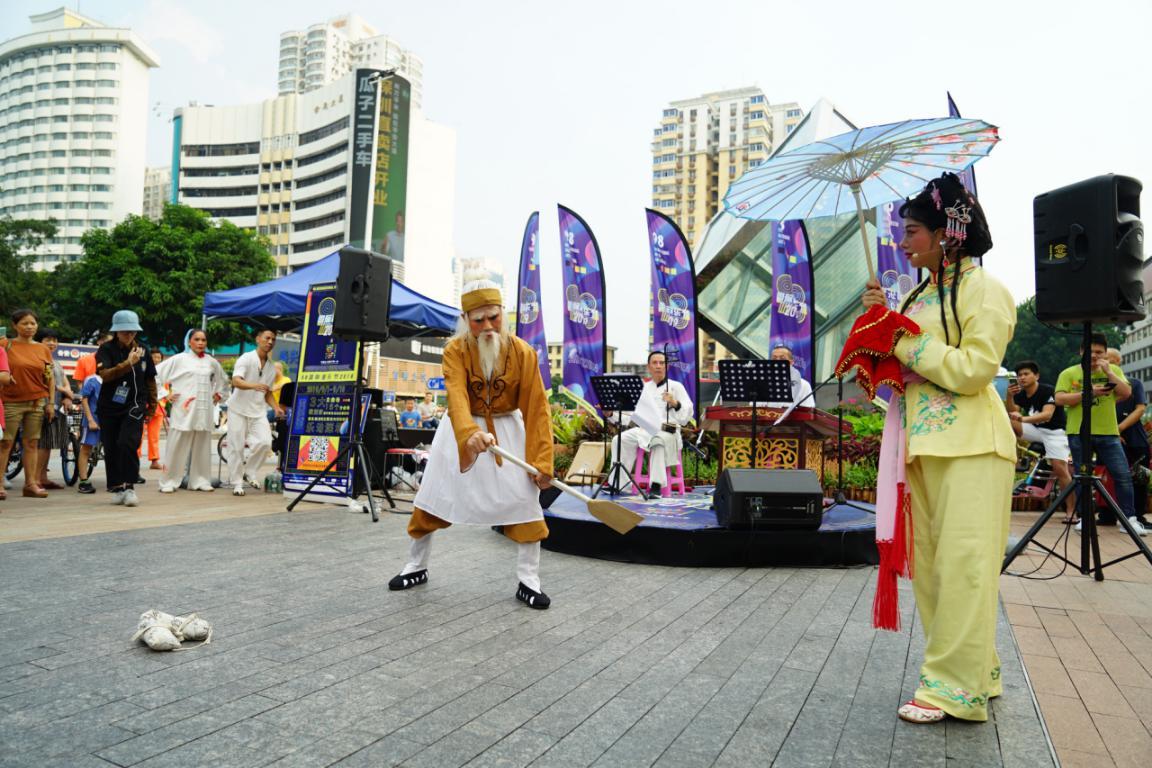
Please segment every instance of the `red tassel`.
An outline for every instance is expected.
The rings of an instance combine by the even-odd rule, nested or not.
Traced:
[[[898,483],[897,490],[896,514],[893,539],[889,541],[877,541],[877,547],[880,561],[873,607],[873,624],[875,628],[896,631],[900,631],[900,622],[898,596],[898,577],[912,578],[913,569],[912,545],[913,537],[910,510],[910,498],[903,483]]]

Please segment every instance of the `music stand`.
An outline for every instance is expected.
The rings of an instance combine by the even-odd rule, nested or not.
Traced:
[[[622,415],[624,411],[634,411],[642,394],[644,383],[640,375],[602,375],[590,377],[591,385],[602,410],[615,410],[618,442],[616,457],[602,481],[590,496],[595,499],[612,478],[610,496],[619,494],[619,474],[622,470],[630,482],[646,501],[650,497],[636,485],[635,479],[629,469],[620,461],[622,452]]]
[[[724,401],[750,402],[752,407],[750,468],[755,469],[758,443],[757,426],[757,402],[793,403],[790,364],[787,360],[719,360],[719,367],[721,396]]]

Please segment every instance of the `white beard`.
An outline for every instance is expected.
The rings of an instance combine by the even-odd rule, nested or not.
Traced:
[[[499,333],[486,331],[480,334],[477,339],[479,358],[482,372],[486,380],[491,381],[497,369],[501,356],[503,340]]]

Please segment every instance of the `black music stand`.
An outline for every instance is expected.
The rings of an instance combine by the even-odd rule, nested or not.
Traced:
[[[750,402],[752,406],[750,468],[755,469],[758,443],[757,426],[757,403],[769,402],[793,403],[791,380],[791,364],[785,360],[718,360],[721,388],[721,398],[726,402]]]
[[[601,409],[615,411],[618,441],[616,459],[609,468],[604,480],[600,483],[591,495],[594,499],[608,485],[610,489],[609,496],[615,496],[620,492],[619,474],[622,470],[632,485],[646,501],[649,495],[637,486],[631,472],[620,460],[622,452],[622,415],[624,411],[634,411],[642,394],[644,385],[643,379],[638,375],[601,375],[591,377],[590,382]]]

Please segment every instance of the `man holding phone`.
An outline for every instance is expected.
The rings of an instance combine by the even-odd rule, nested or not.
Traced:
[[[1008,409],[1014,431],[1030,443],[1043,443],[1046,457],[1051,467],[1059,489],[1063,490],[1072,480],[1069,464],[1070,454],[1068,438],[1064,430],[1065,422],[1064,409],[1056,404],[1054,386],[1039,382],[1039,365],[1033,360],[1022,360],[1013,367],[1017,376],[1009,378],[1008,395]],[[1065,502],[1065,523],[1075,522],[1075,496],[1069,495]]]
[[[1107,358],[1107,342],[1104,334],[1094,333],[1091,338],[1091,422],[1092,444],[1098,461],[1106,467],[1114,482],[1118,504],[1138,535],[1144,536],[1147,532],[1135,516],[1133,480],[1120,439],[1115,403],[1131,396],[1131,387],[1119,366],[1111,364]],[[1083,415],[1083,383],[1081,367],[1078,363],[1062,371],[1055,386],[1055,403],[1066,408],[1068,438],[1074,464],[1080,466],[1082,453],[1079,433]]]

